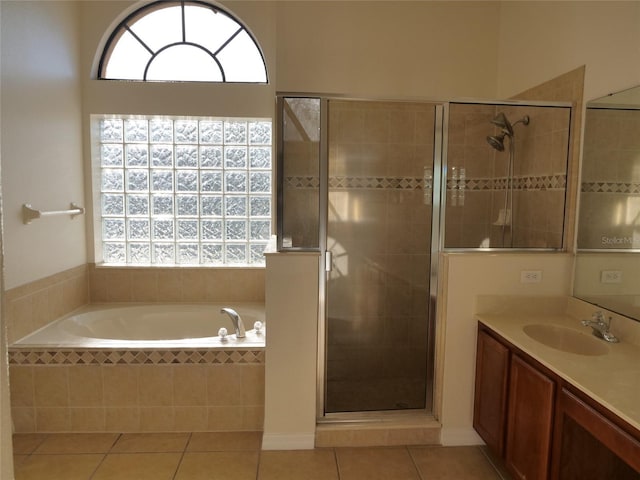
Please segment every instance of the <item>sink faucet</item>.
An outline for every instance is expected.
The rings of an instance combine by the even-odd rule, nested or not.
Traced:
[[[592,327],[592,334],[597,337],[603,339],[608,342],[615,343],[619,342],[619,339],[616,337],[609,331],[611,319],[607,321],[601,311],[596,311],[593,315],[591,320],[582,320],[582,325]]]
[[[242,320],[239,314],[234,310],[230,308],[226,307],[220,310],[221,313],[226,313],[231,318],[235,331],[237,338],[245,338],[245,328]]]

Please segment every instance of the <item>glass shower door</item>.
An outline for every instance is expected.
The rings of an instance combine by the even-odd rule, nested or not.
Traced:
[[[430,298],[432,206],[436,106],[432,104],[391,102],[329,100],[328,109],[328,140],[329,176],[327,246],[331,263],[326,286],[326,328],[325,413],[418,409],[431,409],[432,350],[431,344]]]

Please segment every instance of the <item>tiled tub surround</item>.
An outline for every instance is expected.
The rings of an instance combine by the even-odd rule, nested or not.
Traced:
[[[52,349],[10,350],[10,365],[12,414],[16,432],[145,432],[262,430],[264,410],[264,349],[254,348],[249,350],[209,349],[183,349],[138,349],[121,350],[89,349]]]
[[[10,344],[66,314],[84,305],[89,303],[89,268],[84,265],[6,291],[4,296],[8,343]]]
[[[97,267],[92,264],[77,267],[9,290],[5,292],[7,334],[9,345],[49,323],[89,303],[122,302],[208,302],[264,302],[264,269],[260,268],[142,268]]]
[[[232,350],[221,348],[210,350],[189,348],[171,349],[29,349],[26,353],[12,347],[10,354],[10,372],[12,413],[16,432],[104,432],[261,430],[264,416],[264,348]],[[6,291],[8,336],[10,343],[91,302],[224,302],[230,305],[239,302],[264,302],[264,269],[136,268],[103,268],[88,264]]]

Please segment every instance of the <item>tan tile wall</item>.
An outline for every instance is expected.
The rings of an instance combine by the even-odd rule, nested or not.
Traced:
[[[261,268],[248,269],[240,268],[134,268],[100,267],[90,264],[88,268],[89,272],[90,297],[91,303],[114,302],[229,302],[237,301],[264,302],[264,286],[265,270]]]
[[[61,316],[66,314],[84,305],[89,302],[88,271],[86,264],[12,289],[5,292],[7,336],[9,344],[40,328]]]
[[[584,83],[585,67],[581,66],[549,81],[532,88],[513,97],[513,99],[526,100],[565,101],[573,103],[570,131],[571,143],[569,147],[569,163],[567,171],[567,190],[565,208],[564,247],[568,251],[574,251],[574,234],[576,226],[577,212],[577,201],[579,189],[579,175],[581,131],[584,96]]]
[[[498,112],[503,111],[513,123],[528,114],[531,123],[527,126],[519,124],[515,126],[515,150],[514,173],[516,188],[513,195],[514,205],[513,219],[515,223],[513,245],[517,247],[560,248],[562,240],[564,190],[562,186],[552,187],[559,182],[564,182],[567,161],[568,109],[556,109],[537,106],[525,106],[466,104],[453,104],[450,109],[448,145],[448,185],[446,210],[445,237],[447,248],[477,248],[488,237],[491,246],[502,246],[502,227],[494,224],[499,217],[499,211],[504,208],[505,184],[493,185],[493,179],[505,179],[508,173],[508,152],[497,152],[487,144],[486,137],[498,132],[490,123]],[[452,167],[466,169],[466,185],[463,204],[457,199],[455,204],[452,197],[457,194],[452,188]],[[511,230],[506,230],[505,244],[510,245]],[[542,184],[535,185],[541,178],[545,179]],[[518,183],[532,186],[524,188]],[[508,148],[509,140],[504,144]]]
[[[262,431],[264,412],[264,364],[243,364],[205,365],[183,364],[179,365],[48,365],[41,366],[15,365],[10,366],[12,414],[16,432],[157,432],[180,431]]]
[[[5,292],[6,320],[9,344],[88,303],[117,302],[228,302],[234,301],[263,302],[265,272],[262,268],[248,269],[222,268],[210,269],[194,268],[103,268],[90,264],[77,267],[15,288]]]

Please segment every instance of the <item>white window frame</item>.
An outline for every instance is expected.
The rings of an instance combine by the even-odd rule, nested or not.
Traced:
[[[153,81],[181,81],[266,84],[268,80],[266,64],[261,48],[251,32],[239,19],[219,6],[203,0],[159,0],[141,7],[129,15],[112,30],[102,51],[96,77],[101,80]]]

